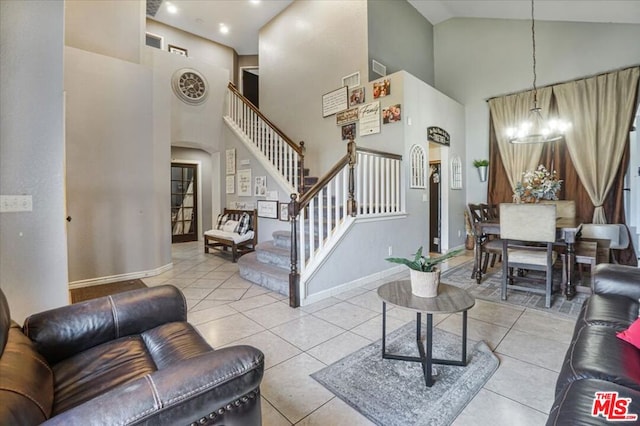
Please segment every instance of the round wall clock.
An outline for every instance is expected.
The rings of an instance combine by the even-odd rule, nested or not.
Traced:
[[[186,103],[193,105],[201,104],[206,98],[208,94],[208,86],[205,77],[195,70],[185,68],[175,72],[172,79],[172,86],[174,91],[179,98]]]

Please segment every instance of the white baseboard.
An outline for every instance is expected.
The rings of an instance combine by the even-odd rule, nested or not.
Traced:
[[[158,275],[173,268],[173,263],[170,263],[155,269],[124,274],[96,278],[69,282],[69,289],[74,289],[98,285],[107,284],[115,282],[137,279]]]
[[[398,265],[388,269],[378,272],[372,274],[331,288],[308,296],[303,300],[301,300],[301,306],[305,306],[333,296],[352,289],[357,288],[370,283],[387,278],[387,277],[406,271],[406,267],[402,265]]]

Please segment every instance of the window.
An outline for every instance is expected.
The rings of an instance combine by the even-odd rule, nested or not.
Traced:
[[[426,158],[425,149],[418,145],[413,145],[410,150],[411,168],[411,177],[410,188],[426,188]]]

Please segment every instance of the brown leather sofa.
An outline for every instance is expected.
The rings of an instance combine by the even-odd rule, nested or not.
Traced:
[[[264,354],[249,345],[213,350],[186,320],[186,302],[181,292],[170,285],[127,292],[71,305],[33,315],[26,319],[22,328],[10,319],[9,308],[4,294],[0,290],[0,425],[167,425],[207,425],[248,426],[261,424],[259,385],[263,377]]]

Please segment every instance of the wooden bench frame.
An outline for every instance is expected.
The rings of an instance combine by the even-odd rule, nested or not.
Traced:
[[[228,215],[228,220],[234,220],[239,221],[243,213],[247,213],[251,218],[251,227],[254,233],[253,238],[236,244],[235,241],[215,236],[204,235],[204,252],[208,254],[210,249],[216,249],[225,252],[230,248],[232,252],[232,259],[235,264],[241,255],[254,251],[258,241],[258,221],[257,210],[234,210],[225,208],[223,214]]]

